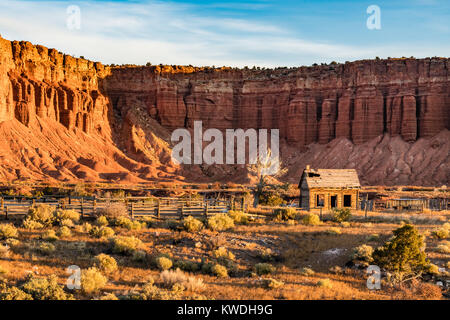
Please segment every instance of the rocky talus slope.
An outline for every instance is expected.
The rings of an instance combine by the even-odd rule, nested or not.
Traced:
[[[67,181],[111,181],[129,183],[160,181],[182,181],[199,182],[230,181],[245,183],[249,181],[249,176],[244,166],[199,165],[179,166],[172,163],[170,136],[173,129],[192,128],[194,120],[202,120],[204,129],[253,128],[280,129],[282,161],[290,171],[281,180],[296,182],[306,164],[324,168],[356,168],[364,184],[401,184],[434,185],[448,184],[450,176],[450,85],[449,76],[450,58],[367,60],[348,63],[274,70],[161,66],[140,67],[134,66],[112,67],[73,57],[27,42],[12,42],[0,38],[0,180]]]

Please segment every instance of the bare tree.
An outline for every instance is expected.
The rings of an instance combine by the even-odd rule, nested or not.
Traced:
[[[256,164],[251,164],[247,165],[247,169],[249,173],[257,177],[257,182],[255,191],[254,202],[253,204],[256,208],[258,205],[260,196],[271,181],[276,181],[276,178],[281,176],[285,174],[288,170],[282,167],[282,164],[279,156],[277,156],[272,158],[272,153],[269,147],[267,153],[263,156],[260,155],[257,160]]]

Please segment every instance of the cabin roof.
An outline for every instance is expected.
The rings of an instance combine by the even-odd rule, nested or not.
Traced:
[[[305,178],[308,188],[359,188],[360,186],[358,175],[355,169],[310,169],[308,168],[304,170],[299,183],[299,189],[303,181]]]

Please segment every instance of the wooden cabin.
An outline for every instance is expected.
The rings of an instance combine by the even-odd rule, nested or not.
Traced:
[[[361,187],[356,169],[312,169],[307,165],[303,172],[298,186],[300,190],[300,194],[299,205],[302,209],[307,210],[316,211],[321,209],[326,210],[330,210],[336,208],[341,208],[358,209],[359,192]]]

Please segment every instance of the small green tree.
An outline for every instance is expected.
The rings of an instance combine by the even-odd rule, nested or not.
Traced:
[[[407,277],[414,277],[419,276],[426,270],[429,263],[427,259],[425,251],[424,238],[413,225],[407,224],[393,231],[394,236],[391,240],[387,242],[381,247],[375,250],[372,255],[375,264],[384,269],[393,272],[395,277],[395,280],[401,282],[407,279]]]

